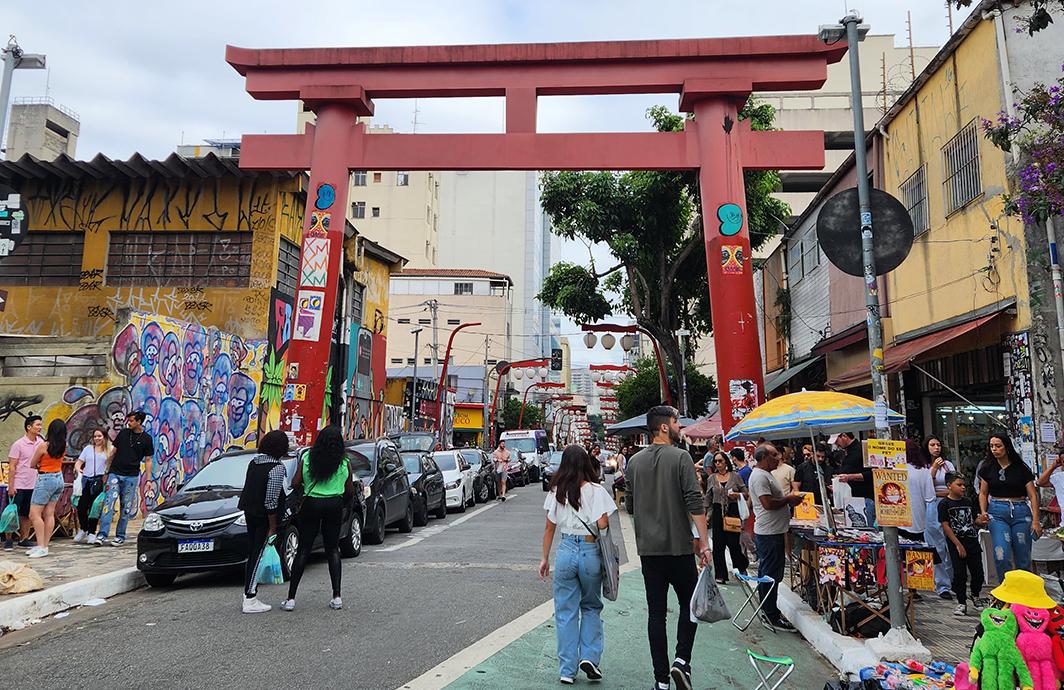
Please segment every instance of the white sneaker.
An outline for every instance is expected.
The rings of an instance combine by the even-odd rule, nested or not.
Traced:
[[[967,615],[967,608],[966,604],[958,604],[954,610],[954,615],[959,617],[963,617]]]
[[[294,611],[295,607],[295,599],[285,599],[282,603],[280,608],[284,611],[289,612]]]
[[[86,539],[84,543],[87,545],[95,545],[97,542],[97,536],[94,534],[89,534]]]
[[[27,554],[27,557],[33,559],[45,557],[49,554],[49,549],[46,547],[38,547],[31,548]]]
[[[82,543],[82,542],[86,536],[86,532],[83,530],[78,530],[76,534],[74,535],[73,540],[76,543]]]
[[[335,597],[330,601],[329,605],[331,609],[338,610],[342,609],[342,601],[340,597]]]
[[[248,599],[244,597],[242,607],[242,612],[247,614],[267,612],[271,610],[271,606],[262,602],[256,598]]]

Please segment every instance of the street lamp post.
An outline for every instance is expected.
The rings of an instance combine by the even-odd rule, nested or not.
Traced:
[[[687,336],[690,335],[690,331],[686,329],[677,330],[677,335],[680,340],[681,354],[681,365],[679,374],[680,382],[681,411],[687,415],[688,406],[687,383],[686,374]]]
[[[15,69],[44,69],[46,65],[46,56],[42,54],[25,54],[17,42],[15,36],[11,35],[6,47],[0,51],[3,62],[2,80],[0,80],[0,147],[6,146],[4,135],[9,103],[13,73]]]
[[[524,392],[521,409],[520,410],[518,424],[518,428],[522,428],[523,416],[527,402],[528,393],[534,388],[564,388],[566,384],[557,382],[541,381],[543,382],[535,382],[528,386]]]
[[[585,337],[585,345],[592,348],[595,343],[594,333],[598,332],[631,334],[637,332],[641,333],[647,336],[653,346],[659,374],[659,383],[663,400],[670,406],[674,405],[669,388],[665,367],[658,342],[650,332],[637,324],[622,325],[614,324],[582,324],[581,329],[587,333]],[[686,414],[686,410],[680,411]]]
[[[442,405],[449,362],[450,354],[454,338],[459,330],[470,327],[480,326],[481,322],[472,322],[461,324],[451,331],[446,348],[442,371],[439,378],[436,404],[435,425],[438,432],[442,435]],[[434,350],[434,358],[436,354]]]
[[[490,440],[489,447],[494,446],[495,430],[495,415],[498,404],[499,390],[503,376],[513,368],[530,367],[548,367],[550,362],[549,358],[539,358],[535,359],[522,360],[517,362],[507,363],[497,368],[497,372],[498,376],[496,385],[495,394],[491,407],[489,436]]]
[[[414,347],[414,357],[411,393],[411,402],[409,431],[414,431],[414,425],[416,417],[417,391],[417,387],[418,356],[419,352],[418,347],[420,333],[423,329],[419,326],[411,329],[410,331],[414,336],[415,340]]]

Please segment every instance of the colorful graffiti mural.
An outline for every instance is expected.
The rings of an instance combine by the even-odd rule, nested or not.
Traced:
[[[286,357],[291,336],[294,304],[293,298],[272,288],[271,293],[266,348],[266,356],[264,361],[259,425],[264,432],[280,429],[280,417],[285,381]]]
[[[347,393],[347,407],[345,421],[345,432],[349,438],[375,438],[389,432],[389,424],[384,400],[387,374],[386,361],[387,340],[385,336],[360,326],[352,326],[348,353],[346,389]]]
[[[154,439],[155,453],[150,471],[141,476],[141,510],[146,511],[174,493],[178,485],[209,461],[229,448],[254,446],[259,431],[259,390],[263,387],[266,341],[247,341],[217,329],[134,311],[114,340],[111,353],[112,385],[101,385],[95,391],[81,385],[66,389],[62,401],[46,409],[45,420],[63,418],[68,424],[68,452],[76,456],[88,442],[93,429],[103,425],[114,438],[132,409],[146,412],[145,427]]]

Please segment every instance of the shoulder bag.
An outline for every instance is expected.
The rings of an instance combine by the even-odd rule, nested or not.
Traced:
[[[619,554],[617,546],[613,541],[609,529],[604,530],[594,529],[575,511],[573,511],[577,518],[582,523],[592,536],[596,537],[596,541],[599,550],[602,567],[602,596],[611,601],[617,601],[619,590]]]

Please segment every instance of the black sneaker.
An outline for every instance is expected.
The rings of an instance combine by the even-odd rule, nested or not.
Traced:
[[[11,540],[6,540],[3,546],[4,550],[8,551],[12,551],[13,549],[13,541]]]
[[[582,660],[579,665],[580,670],[584,672],[588,679],[593,681],[602,680],[603,675],[597,665],[588,660]]]
[[[953,600],[954,596],[952,592],[947,590],[939,593],[938,596],[943,599],[948,600]]]
[[[691,667],[689,663],[677,659],[673,664],[671,670],[672,679],[681,690],[692,690]]]
[[[770,622],[777,629],[789,632],[795,632],[796,628],[787,620],[783,618]]]

